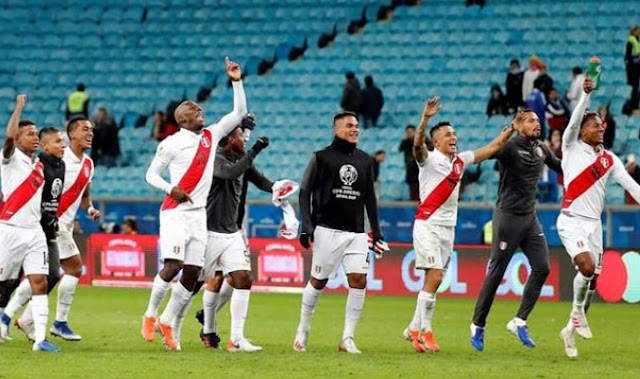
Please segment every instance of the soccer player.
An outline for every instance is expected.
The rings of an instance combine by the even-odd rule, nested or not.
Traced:
[[[274,183],[257,170],[253,164],[253,160],[269,143],[268,137],[260,137],[250,150],[245,152],[245,143],[241,128],[237,127],[226,137],[221,140],[217,153],[214,170],[214,177],[207,201],[207,247],[202,278],[206,280],[214,277],[216,270],[222,269],[223,273],[230,275],[234,288],[231,298],[231,335],[226,349],[231,352],[254,352],[261,351],[262,347],[254,345],[244,337],[244,326],[248,309],[251,284],[251,268],[249,254],[241,232],[237,225],[238,211],[244,176],[263,191],[271,193]],[[211,300],[213,293],[206,288],[203,295],[204,315],[204,323],[201,339],[206,347],[214,347],[216,342],[214,316],[216,307]]]
[[[17,279],[21,266],[29,282],[33,293],[31,304],[34,319],[35,341],[31,350],[51,352],[60,351],[58,347],[51,344],[45,338],[48,315],[47,276],[49,270],[48,265],[46,238],[41,226],[41,203],[44,180],[43,165],[34,154],[40,145],[35,125],[31,124],[20,127],[19,120],[27,99],[26,95],[17,95],[15,108],[7,125],[6,136],[2,150],[2,161],[0,166],[1,186],[3,201],[0,211],[0,280],[0,292],[8,279]]]
[[[51,334],[68,341],[79,341],[83,338],[74,332],[68,324],[68,317],[73,301],[75,291],[82,273],[83,264],[79,250],[73,238],[73,228],[78,209],[82,207],[95,222],[101,217],[101,212],[93,207],[90,191],[90,183],[93,177],[94,167],[93,160],[84,152],[91,148],[93,137],[93,127],[90,121],[81,117],[71,119],[67,126],[67,133],[70,143],[65,150],[63,159],[65,164],[65,180],[58,208],[59,228],[57,239],[60,256],[60,265],[64,272],[58,288],[58,298],[56,316],[50,330]]]
[[[531,266],[531,273],[525,286],[521,303],[516,316],[507,323],[507,329],[526,346],[531,348],[535,347],[535,342],[530,338],[526,321],[534,307],[549,272],[549,255],[548,246],[535,210],[537,184],[542,175],[542,169],[545,164],[558,173],[562,173],[561,162],[540,140],[541,126],[537,116],[532,110],[524,110],[517,113],[513,120],[513,124],[520,134],[509,142],[494,155],[499,162],[500,176],[497,203],[493,213],[493,232],[491,256],[487,274],[477,301],[471,327],[471,345],[481,352],[484,348],[484,327],[498,287],[502,281],[507,267],[516,249],[521,247]]]
[[[564,342],[566,355],[571,358],[576,357],[578,353],[574,336],[574,332],[586,339],[592,338],[592,333],[587,323],[586,314],[596,287],[596,280],[601,271],[603,248],[601,215],[604,207],[605,197],[605,184],[610,176],[624,188],[636,201],[640,203],[640,186],[629,175],[620,159],[613,153],[603,148],[604,127],[602,118],[596,113],[585,111],[594,83],[590,78],[585,78],[583,85],[583,92],[564,133],[562,141],[564,182],[565,192],[561,211],[557,221],[557,230],[564,246],[578,270],[573,283],[573,305],[567,326],[563,328],[560,335]]]
[[[448,266],[453,247],[460,182],[466,167],[474,163],[479,163],[492,157],[508,140],[514,132],[513,124],[507,128],[489,144],[475,151],[467,151],[457,154],[457,133],[448,121],[439,122],[430,129],[430,137],[434,145],[434,150],[429,152],[426,145],[426,128],[430,119],[439,111],[439,97],[434,97],[426,102],[418,129],[414,138],[413,154],[419,168],[420,202],[416,211],[413,232],[414,249],[416,253],[416,269],[425,269],[425,280],[417,299],[417,304],[412,321],[403,333],[404,338],[411,341],[413,348],[420,353],[427,351],[438,352],[440,348],[435,339],[431,325],[436,303],[436,293]]]
[[[334,118],[333,126],[335,138],[330,146],[314,153],[306,169],[300,191],[299,200],[302,223],[300,242],[307,249],[313,241],[313,254],[310,279],[303,292],[301,308],[301,316],[293,345],[295,351],[306,352],[311,317],[316,307],[319,297],[329,278],[342,262],[350,286],[346,304],[345,324],[339,350],[351,353],[361,353],[354,341],[354,333],[364,304],[366,283],[369,266],[369,253],[367,237],[364,228],[364,213],[366,208],[373,236],[374,247],[385,242],[379,226],[377,204],[374,188],[373,171],[373,163],[369,155],[356,147],[359,136],[359,125],[355,114],[351,112],[340,112]]]
[[[48,284],[47,293],[50,293],[60,278],[60,273],[59,253],[56,234],[58,230],[58,219],[57,214],[59,201],[62,193],[65,171],[65,165],[63,160],[65,145],[62,134],[58,129],[51,127],[44,127],[38,134],[41,152],[38,156],[44,167],[44,175],[45,179],[42,196],[41,207],[42,216],[40,223],[46,237],[48,256],[49,271],[47,279]],[[19,279],[7,281],[2,295],[2,301],[6,307],[0,320],[0,329],[1,335],[5,340],[10,339],[9,330],[11,320],[15,315],[28,301],[32,295],[31,289],[28,279],[19,283]],[[23,331],[29,340],[34,341],[34,328],[31,307],[29,306],[22,315],[21,319],[15,321],[16,327]],[[21,126],[33,125],[32,121],[19,121]],[[16,288],[18,289],[15,296],[8,302],[10,295]]]
[[[232,82],[234,95],[234,110],[226,115],[216,124],[204,128],[204,116],[202,108],[193,101],[185,101],[176,108],[175,117],[182,130],[161,142],[146,174],[146,181],[154,187],[168,193],[160,209],[160,239],[163,268],[154,280],[148,307],[143,317],[142,336],[146,341],[154,341],[154,323],[162,335],[164,345],[171,350],[178,350],[179,345],[174,336],[174,321],[183,317],[186,312],[201,269],[204,264],[205,250],[207,239],[206,201],[212,181],[215,156],[215,147],[223,137],[233,130],[241,122],[247,111],[246,101],[241,78],[240,66],[226,58],[226,72]],[[170,286],[171,282],[182,268],[183,272],[180,280],[173,288],[170,300],[160,318],[156,320],[158,308]],[[170,182],[165,181],[161,175],[166,167],[170,173]]]

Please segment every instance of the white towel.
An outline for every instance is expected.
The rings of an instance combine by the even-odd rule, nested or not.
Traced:
[[[287,199],[281,201],[280,207],[283,212],[283,223],[280,229],[279,235],[286,239],[292,240],[297,238],[298,234],[299,222],[296,216],[295,211]]]
[[[282,201],[283,200],[288,198],[296,193],[299,189],[299,185],[296,181],[286,180],[280,180],[275,182],[272,187],[272,201],[275,206],[280,206]]]

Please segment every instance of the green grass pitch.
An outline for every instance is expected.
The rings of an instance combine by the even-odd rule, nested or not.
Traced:
[[[474,304],[473,300],[438,299],[433,328],[443,351],[435,354],[416,354],[401,336],[415,308],[415,298],[368,296],[355,339],[363,354],[355,356],[336,352],[343,326],[345,295],[323,294],[314,315],[307,353],[295,353],[291,347],[298,320],[301,295],[252,294],[246,336],[264,347],[264,351],[256,354],[232,354],[222,350],[204,349],[197,337],[199,326],[192,315],[201,303],[200,298],[192,307],[183,331],[182,352],[166,352],[158,337],[153,343],[144,342],[140,335],[141,316],[146,306],[149,290],[82,287],[78,289],[70,318],[71,326],[85,338],[77,344],[50,338],[64,350],[57,354],[34,353],[21,332],[12,327],[13,340],[0,344],[0,377],[5,378],[73,378],[224,377],[232,378],[305,377],[543,377],[553,378],[606,377],[640,377],[639,340],[640,307],[636,305],[596,303],[590,310],[589,318],[594,337],[591,341],[578,340],[579,357],[573,361],[566,358],[558,334],[565,323],[570,309],[570,303],[539,303],[529,321],[531,334],[538,346],[528,350],[506,331],[505,324],[516,312],[518,303],[513,301],[496,301],[488,322],[484,353],[475,352],[469,344],[469,323]],[[229,337],[228,306],[219,321],[223,342]]]

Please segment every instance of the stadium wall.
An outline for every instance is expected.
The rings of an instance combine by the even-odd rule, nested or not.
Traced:
[[[158,235],[136,235],[92,234],[85,239],[86,245],[79,241],[79,246],[86,246],[85,254],[86,269],[81,283],[100,286],[135,287],[149,288],[161,265],[158,252]],[[302,248],[297,241],[271,238],[250,238],[252,270],[254,274],[254,290],[265,292],[301,293],[311,270],[311,252]],[[415,254],[410,243],[390,243],[391,251],[382,259],[375,259],[371,253],[367,292],[372,295],[415,296],[422,284],[424,272],[414,270]],[[640,299],[640,254],[627,249],[611,249],[606,251],[604,258],[604,268],[598,283],[597,293],[601,301],[637,303]],[[439,291],[440,297],[476,298],[485,275],[489,251],[488,245],[456,245],[446,276]],[[575,271],[567,254],[562,249],[552,248],[550,254],[551,273],[542,290],[541,297],[542,301],[562,301],[572,299],[572,283]],[[523,253],[517,252],[511,262],[497,293],[499,299],[519,299],[531,269]],[[326,286],[328,291],[345,293],[348,288],[341,266]]]

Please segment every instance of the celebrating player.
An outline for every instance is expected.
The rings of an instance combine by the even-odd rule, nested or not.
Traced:
[[[33,292],[31,304],[34,322],[35,341],[31,350],[53,352],[61,349],[49,343],[45,337],[48,318],[47,275],[49,270],[48,264],[46,238],[40,223],[42,213],[41,203],[44,180],[43,165],[34,154],[40,145],[36,128],[32,123],[19,127],[19,120],[27,99],[26,95],[18,95],[15,108],[7,125],[6,138],[2,151],[2,160],[0,171],[3,201],[0,211],[0,280],[0,292],[6,280],[18,278],[21,266]]]
[[[240,65],[226,58],[226,73],[232,81],[234,96],[234,109],[217,123],[204,128],[204,116],[202,108],[192,101],[185,101],[178,106],[175,112],[175,117],[181,128],[179,132],[167,138],[158,146],[156,154],[147,172],[146,179],[150,185],[167,193],[160,211],[160,239],[162,259],[164,266],[154,280],[153,286],[147,310],[143,318],[142,335],[145,340],[150,341],[154,340],[154,323],[163,337],[163,342],[169,350],[179,350],[179,342],[174,338],[173,329],[174,322],[186,312],[200,271],[204,264],[205,250],[207,239],[207,224],[205,207],[208,193],[212,183],[215,154],[214,148],[224,136],[236,128],[246,114],[247,108],[241,77]],[[183,272],[180,280],[173,288],[170,300],[159,320],[156,320],[158,308],[170,286],[171,282],[182,268]],[[171,183],[165,181],[160,174],[168,167]]]
[[[601,271],[603,248],[601,215],[604,207],[606,182],[610,176],[624,188],[636,201],[640,203],[640,186],[630,176],[619,158],[602,146],[604,131],[603,121],[597,113],[585,112],[586,105],[589,100],[594,83],[591,79],[586,78],[583,84],[583,92],[563,136],[562,145],[563,155],[562,162],[565,192],[561,211],[557,221],[557,230],[564,246],[574,262],[578,270],[573,283],[573,306],[567,326],[561,330],[561,337],[564,341],[566,355],[572,358],[578,354],[574,336],[574,331],[587,340],[593,337],[587,322],[586,313],[590,305],[592,296],[595,291],[597,278]]]
[[[479,163],[494,156],[497,151],[502,148],[514,132],[514,124],[506,129],[488,145],[475,151],[467,151],[457,154],[457,133],[449,122],[439,122],[430,129],[430,136],[435,148],[430,154],[425,144],[426,136],[426,128],[429,121],[439,110],[439,97],[434,97],[425,104],[421,120],[414,139],[413,155],[419,167],[420,203],[416,211],[413,233],[414,248],[416,253],[416,269],[425,269],[425,281],[417,299],[417,304],[412,321],[403,333],[405,339],[411,341],[413,348],[418,352],[432,351],[436,352],[440,350],[433,334],[431,324],[436,302],[436,293],[448,266],[453,247],[459,191],[459,184],[466,167],[473,163]]]
[[[496,293],[509,263],[516,249],[521,247],[531,266],[531,273],[524,290],[521,304],[516,316],[507,323],[507,329],[527,347],[535,347],[535,342],[530,338],[526,321],[534,307],[549,272],[549,255],[548,246],[535,210],[537,184],[542,175],[542,166],[545,164],[557,172],[562,173],[560,160],[539,140],[541,127],[537,116],[532,110],[522,110],[514,117],[513,124],[520,134],[511,140],[494,155],[499,162],[500,178],[498,192],[498,199],[493,215],[493,228],[492,247],[489,268],[477,301],[471,327],[471,345],[481,352],[484,348],[484,331],[485,323]]]
[[[38,157],[44,166],[44,174],[45,180],[43,188],[41,207],[42,215],[40,223],[47,239],[48,262],[49,266],[47,294],[51,292],[60,278],[60,261],[56,234],[58,230],[58,219],[57,212],[64,182],[65,166],[63,159],[65,148],[65,144],[61,133],[58,129],[51,127],[45,127],[38,134],[40,142],[41,152]],[[7,281],[2,296],[2,301],[6,308],[2,314],[0,325],[1,337],[10,340],[9,331],[11,320],[24,305],[28,302],[32,295],[31,289],[28,279],[19,283],[19,279]],[[15,321],[15,325],[26,334],[27,338],[33,342],[35,338],[35,333],[31,308],[29,305],[20,319]],[[21,126],[33,125],[32,121],[20,121]],[[14,297],[6,303],[17,286],[17,290]]]
[[[364,152],[356,148],[359,136],[359,125],[355,114],[348,112],[341,112],[334,117],[334,129],[335,137],[333,143],[324,149],[314,153],[306,169],[299,197],[302,222],[300,242],[307,249],[313,241],[313,256],[309,283],[305,287],[302,298],[301,317],[293,345],[294,350],[302,352],[306,351],[311,319],[321,292],[340,263],[342,263],[350,286],[346,306],[345,323],[339,350],[351,353],[361,353],[354,341],[354,332],[364,304],[367,273],[369,268],[369,257],[366,234],[364,228],[364,212],[366,208],[373,236],[373,242],[377,249],[385,245],[379,226],[377,205],[374,188],[372,159]]]

